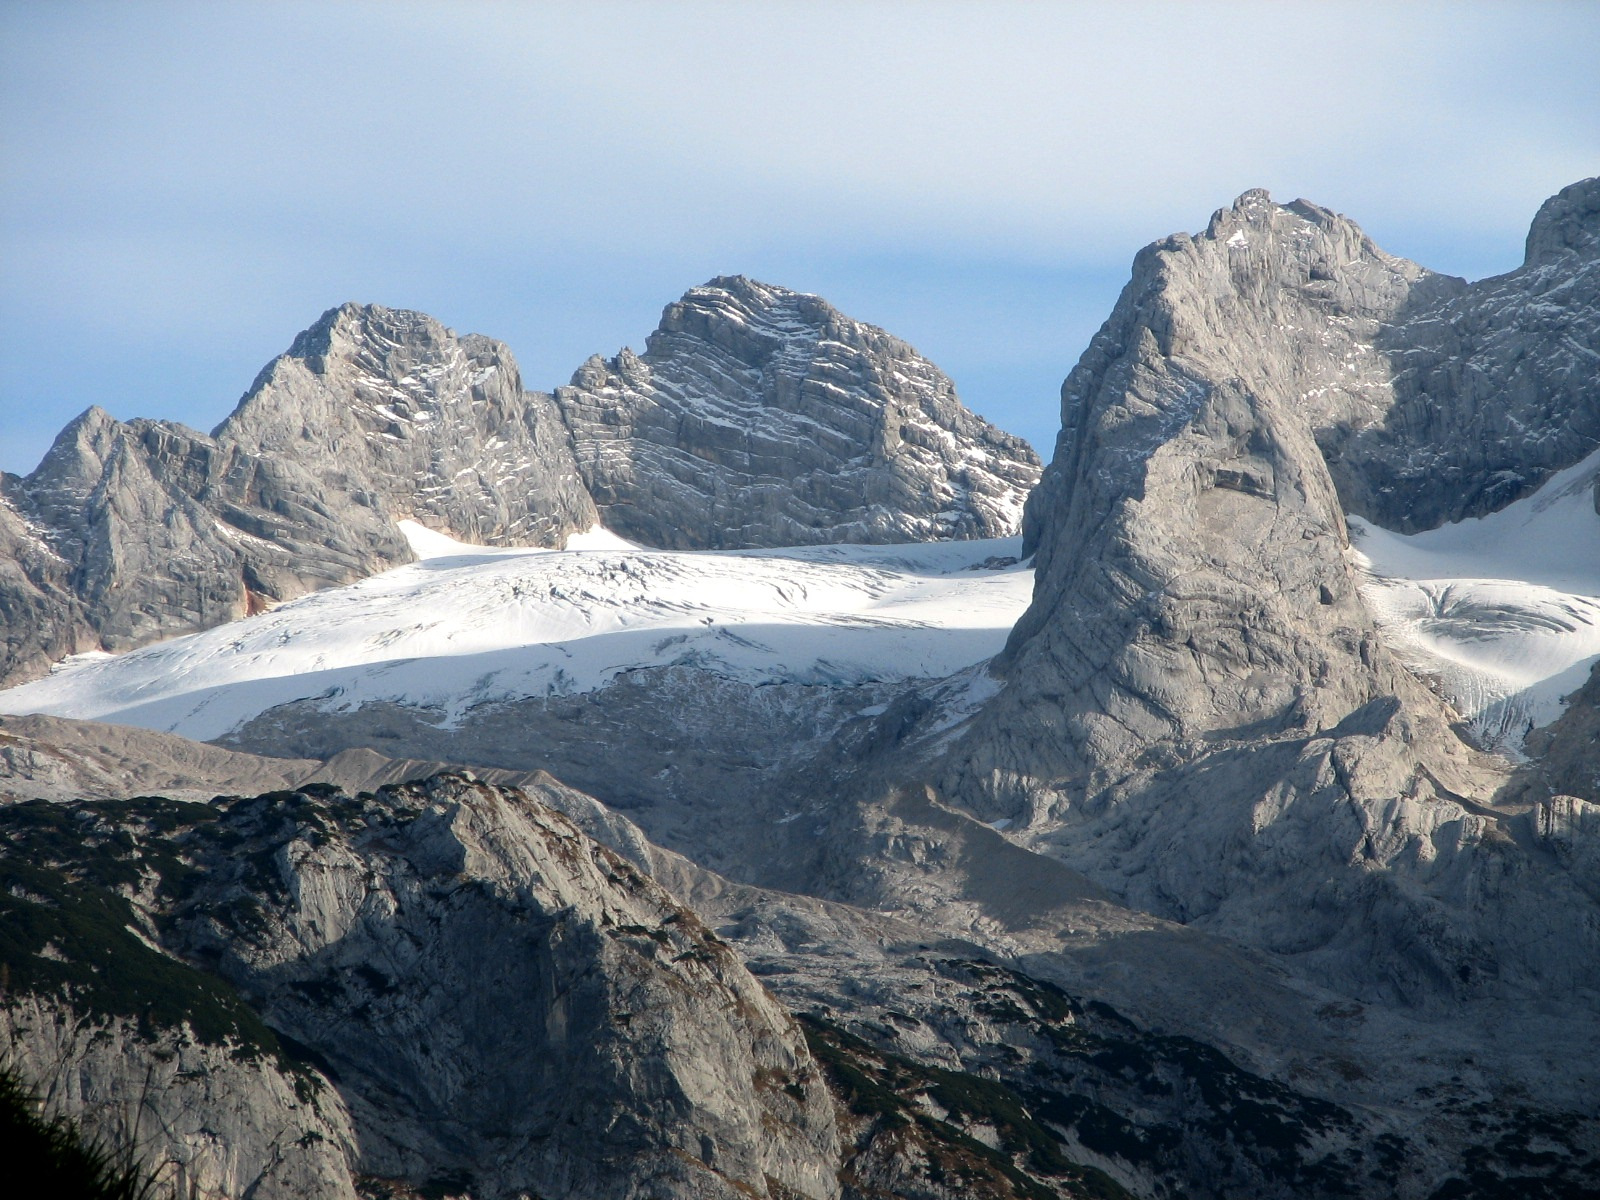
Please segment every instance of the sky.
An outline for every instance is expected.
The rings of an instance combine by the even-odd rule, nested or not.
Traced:
[[[1266,186],[1279,201],[1302,196],[1354,217],[1386,250],[1470,279],[1514,269],[1537,205],[1564,185],[1600,172],[1600,3],[1543,3],[911,3],[349,3],[0,0],[0,470],[30,471],[62,425],[88,405],[210,429],[226,416],[262,367],[323,311],[348,299],[413,309],[509,343],[531,388],[557,386],[589,355],[642,346],[665,304],[710,277],[739,273],[812,293],[907,340],[947,372],[969,406],[1048,453],[1059,425],[1059,384],[1112,306],[1140,246],[1175,231],[1195,231],[1246,188]]]

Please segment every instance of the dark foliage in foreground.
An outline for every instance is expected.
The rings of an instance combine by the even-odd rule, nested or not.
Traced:
[[[10,1182],[18,1187],[17,1195],[49,1196],[54,1200],[157,1200],[157,1180],[145,1171],[130,1151],[116,1151],[100,1141],[86,1137],[74,1122],[62,1116],[42,1116],[37,1096],[13,1069],[0,1067],[0,1158]]]

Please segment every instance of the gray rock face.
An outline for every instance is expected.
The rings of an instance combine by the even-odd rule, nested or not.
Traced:
[[[525,788],[686,902],[791,1012],[810,1014],[808,1036],[837,1090],[843,1197],[916,1196],[1014,1195],[988,1146],[998,1145],[1027,1181],[1069,1195],[1117,1195],[1116,1183],[1138,1195],[1427,1197],[1465,1169],[1479,1188],[1580,1188],[1600,1143],[1589,1087],[1551,1063],[1591,1061],[1596,1033],[1580,1006],[1551,1007],[1508,988],[1504,1000],[1417,1012],[1308,987],[1291,956],[1268,962],[1217,937],[1124,908],[1073,870],[910,788],[870,801],[871,780],[908,777],[925,755],[902,738],[916,724],[906,696],[844,733],[839,761],[818,757],[805,788],[797,765],[758,783],[738,781],[740,737],[747,756],[760,715],[739,726],[732,694],[696,721],[730,721],[729,743],[681,754],[663,781],[648,745],[674,736],[669,726],[582,725],[607,743],[610,774],[592,763],[595,780],[634,801],[633,815],[702,858],[717,852],[744,875],[853,901],[858,907],[737,883],[646,840],[629,818],[536,772],[482,771],[480,776]],[[369,751],[347,751],[325,763],[261,760],[197,745],[188,753],[190,790],[251,778],[294,777],[321,819],[369,812],[370,797],[349,801],[309,783],[338,780],[348,792],[436,772],[438,763],[387,761]],[[274,1022],[300,1040],[349,1008],[364,970],[311,973],[329,954],[387,952],[388,940],[343,937],[281,977],[269,974]],[[24,775],[55,746],[74,764],[144,751],[184,783],[182,739],[107,726],[26,718],[4,726],[33,740]],[[291,828],[237,842],[246,809],[224,816],[229,860],[183,852],[225,891],[242,857],[270,866]],[[1554,806],[1539,843],[1555,855],[1581,856],[1587,809]],[[684,709],[685,679],[641,684],[636,708]],[[383,1020],[394,1019],[413,977],[382,957],[368,964],[394,979]],[[156,863],[162,849],[134,801],[122,823]],[[368,892],[409,875],[363,852]],[[526,724],[523,742],[559,741],[558,717]],[[300,814],[281,794],[256,812]],[[1520,1157],[1532,1143],[1544,1147],[1536,1165]],[[99,804],[92,811],[115,821],[118,805]],[[207,890],[209,910],[234,912]],[[476,754],[485,746],[466,738],[456,748]],[[245,937],[241,954],[253,962],[257,944]],[[99,787],[98,766],[76,776]],[[443,986],[424,970],[418,986]],[[863,1097],[863,1078],[883,1090]]]
[[[44,674],[52,663],[68,655],[95,647],[80,601],[68,584],[70,564],[52,548],[40,529],[32,525],[9,497],[14,478],[0,475],[0,681],[24,680]]]
[[[1145,250],[1136,261],[1133,282],[1063,388],[1063,431],[1031,513],[1042,514],[1056,506],[1076,463],[1072,456],[1099,380],[1127,371],[1141,325],[1152,333],[1163,355],[1195,364],[1211,380],[1231,374],[1252,391],[1268,391],[1303,418],[1319,446],[1345,510],[1406,533],[1491,512],[1533,491],[1551,474],[1580,460],[1600,441],[1600,392],[1596,385],[1600,320],[1600,178],[1573,184],[1543,205],[1529,232],[1525,265],[1510,273],[1471,284],[1387,255],[1349,220],[1301,199],[1281,207],[1256,190],[1215,215],[1203,236],[1176,235]],[[1038,542],[1038,523],[1024,522],[1030,548]]]
[[[1347,444],[1325,427],[1318,430],[1347,508],[1388,528],[1409,532],[1492,512],[1533,491],[1552,474],[1586,457],[1600,442],[1600,178],[1568,186],[1542,206],[1530,229],[1524,265],[1509,274],[1467,285],[1439,280],[1433,287],[1416,289],[1396,317],[1374,340],[1374,353],[1392,375],[1392,398],[1383,419],[1347,435]]]
[[[1110,871],[1101,886],[1014,827],[1002,831],[902,784],[927,772],[950,712],[942,683],[916,692],[735,687],[681,667],[642,671],[584,698],[486,706],[447,732],[440,712],[376,705],[342,715],[279,710],[250,731],[253,745],[323,754],[344,742],[581,773],[584,789],[623,809],[604,819],[564,807],[589,832],[655,872],[729,942],[792,1011],[821,1013],[878,1047],[929,1065],[1037,1087],[1040,1073],[1015,1053],[1040,1033],[999,1029],[992,995],[954,1001],[929,974],[929,946],[956,937],[968,943],[955,957],[1004,955],[1032,975],[1209,1046],[1272,1081],[1243,1111],[1280,1088],[1346,1108],[1348,1120],[1290,1137],[1300,1148],[1280,1156],[1262,1143],[1219,1166],[1217,1125],[1177,1097],[1165,1116],[1147,1095],[1113,1100],[1118,1082],[1080,1078],[1057,1097],[1074,1114],[1085,1096],[1135,1126],[1187,1125],[1107,1157],[1094,1149],[1104,1114],[1083,1118],[1090,1139],[1062,1149],[1072,1161],[1097,1165],[1139,1194],[1251,1195],[1339,1194],[1331,1170],[1349,1195],[1429,1197],[1464,1161],[1498,1158],[1470,1113],[1504,1112],[1508,1126],[1567,1121],[1575,1164],[1600,1149],[1600,1128],[1581,1075],[1560,1067],[1600,1048],[1600,1032],[1582,1009],[1547,1002],[1581,987],[1592,958],[1562,929],[1542,955],[1504,949],[1565,910],[1582,916],[1583,813],[1536,838],[1528,812],[1467,804],[1419,882],[1402,863],[1338,860],[1303,798],[1292,829],[1271,830],[1273,858],[1258,868],[1242,840],[1219,860],[1199,826],[1193,850],[1142,868],[1269,892],[1281,914],[1269,926],[1259,908],[1175,924],[1117,901],[1125,877]],[[851,1172],[916,1191],[914,1162],[874,1160],[871,1138],[844,1119]],[[1374,1145],[1388,1146],[1389,1168],[1371,1176],[1322,1162],[1333,1151],[1373,1161]],[[1218,772],[1202,781],[1219,810],[1230,795]],[[641,855],[628,821],[640,824],[656,847]],[[1549,852],[1569,855],[1573,869],[1548,870]],[[1208,929],[1280,951],[1269,957]],[[1458,833],[1475,840],[1465,855],[1449,852]],[[1023,1106],[1037,1115],[1051,1100],[1038,1094]],[[955,1046],[934,1031],[957,1028]]]
[[[548,396],[524,391],[517,363],[503,344],[479,335],[458,336],[424,313],[348,304],[330,311],[297,338],[288,352],[267,365],[231,416],[214,431],[216,439],[267,460],[292,460],[319,482],[324,494],[383,513],[389,520],[408,517],[472,543],[560,547],[569,533],[588,529],[598,521],[574,461],[571,440]]]
[[[1555,722],[1531,734],[1526,747],[1531,757],[1506,790],[1505,798],[1528,805],[1528,825],[1535,843],[1567,867],[1589,897],[1600,904],[1600,764],[1595,755],[1600,740],[1600,678],[1594,671],[1584,686],[1568,698],[1567,709]]]
[[[394,522],[405,517],[474,543],[551,547],[601,520],[590,487],[617,532],[663,546],[739,546],[991,536],[1012,533],[1039,466],[1030,449],[964,410],[946,378],[901,342],[837,313],[816,298],[735,279],[693,292],[670,308],[645,357],[590,362],[559,398],[526,390],[507,347],[479,335],[459,336],[424,314],[351,303],[330,311],[265,368],[235,410],[210,436],[162,421],[119,422],[93,407],[70,424],[32,475],[0,479],[0,682],[23,682],[70,653],[93,649],[121,651],[170,635],[211,627],[319,588],[356,580],[413,558]]]
[[[94,1137],[131,1149],[158,1180],[158,1192],[199,1200],[233,1200],[244,1195],[265,1200],[357,1200],[358,1193],[348,1165],[356,1144],[348,1114],[333,1087],[313,1071],[293,1072],[266,1058],[234,1053],[234,1048],[198,1041],[187,1027],[153,1032],[127,1017],[104,1018],[83,1011],[57,997],[9,997],[0,1010],[0,1034],[12,1065],[34,1086],[51,1111],[71,1115]]]
[[[1098,441],[1097,423],[1104,419],[1125,436],[1118,449],[1133,471],[1156,446],[1181,432],[1205,384],[1222,382],[1253,393],[1265,392],[1310,430],[1336,443],[1385,420],[1393,405],[1389,366],[1373,347],[1381,332],[1422,297],[1453,295],[1466,285],[1383,253],[1353,222],[1303,200],[1281,207],[1256,189],[1213,216],[1206,232],[1194,238],[1180,233],[1146,248],[1135,259],[1132,280],[1062,388],[1062,433],[1023,523],[1028,552],[1041,545],[1042,524],[1060,525],[1059,515]],[[1194,376],[1196,391],[1183,400],[1187,378],[1158,381],[1147,376],[1168,362]],[[1139,389],[1171,391],[1174,402],[1153,401]],[[1121,466],[1121,458],[1095,465],[1103,471]]]
[[[0,718],[0,802],[41,798],[61,801],[122,799],[130,795],[162,795],[172,799],[204,801],[220,793],[249,794],[282,789],[310,779],[322,763],[281,758],[261,758],[143,729],[32,715]]]
[[[1070,1157],[1143,1194],[1585,1194],[1599,1177],[1600,1122],[1588,1073],[1600,1036],[1587,996],[1600,986],[1592,705],[1551,731],[1544,777],[1519,776],[1459,743],[1448,708],[1391,656],[1356,593],[1342,511],[1416,527],[1518,491],[1495,474],[1567,466],[1565,433],[1485,458],[1473,440],[1500,419],[1486,395],[1427,357],[1455,345],[1533,421],[1543,390],[1564,383],[1573,413],[1585,402],[1580,339],[1591,318],[1592,188],[1579,184],[1544,209],[1522,272],[1470,287],[1385,256],[1343,217],[1250,192],[1199,236],[1168,239],[1140,255],[1133,282],[1064,389],[1064,434],[1027,522],[1039,569],[1035,602],[994,670],[926,685],[739,688],[682,667],[637,672],[591,696],[484,707],[445,729],[439,712],[382,705],[330,718],[303,708],[268,714],[240,735],[252,748],[326,755],[347,744],[572,772],[661,843],[747,882],[734,884],[648,843],[623,815],[534,778],[547,802],[686,898],[792,1009],[824,1014],[812,1031],[918,1133],[847,1110],[836,1123],[849,1195],[950,1193],[934,1169],[953,1143],[922,1138],[941,1111],[970,1144],[1009,1144],[995,1113],[1045,1114]],[[610,859],[566,863],[555,817],[529,817],[501,793],[453,782],[340,805],[279,800],[228,810],[238,842],[162,937],[219,972],[293,1038],[324,1051],[343,1090],[371,1170],[411,1178],[468,1168],[486,1192],[537,1178],[549,1161],[513,1141],[551,1113],[617,1115],[581,1089],[550,1089],[511,1123],[474,1108],[470,1129],[443,1120],[471,1070],[491,1097],[509,1092],[471,1020],[489,1001],[459,991],[471,974],[505,1012],[530,996],[557,1012],[555,980],[584,943],[654,954],[617,987],[652,997],[695,947]],[[542,1027],[557,1062],[586,1038],[606,1052],[598,1077],[637,1114],[628,1162],[600,1135],[585,1140],[595,1175],[707,1163],[705,1145],[676,1139],[668,1079],[686,1078],[683,1025],[639,1025],[635,1007],[574,988],[613,1028],[567,1016],[567,1043]],[[705,1091],[711,1167],[782,1175],[737,1148],[754,1111],[790,1122],[776,1161],[799,1170],[819,1128],[733,1084]],[[792,1030],[714,1023],[697,1037],[729,1049],[729,1078],[770,1067],[799,1082]],[[1037,984],[970,966],[986,954],[1180,1036],[1148,1036],[1086,1006],[1068,1022]],[[472,957],[500,922],[560,933],[538,970]],[[218,926],[215,915],[244,896],[265,922]],[[1407,492],[1424,462],[1449,483],[1434,497]],[[341,771],[407,774],[348,750]],[[25,772],[50,773],[32,745],[8,748]],[[614,391],[643,410],[657,375]],[[693,510],[700,484],[661,502]],[[773,883],[841,904],[759,891]],[[417,951],[439,927],[451,946]]]
[[[470,541],[551,546],[597,520],[572,458],[569,436],[547,397],[523,392],[516,363],[502,345],[475,335],[460,338],[423,314],[348,305],[329,312],[263,371],[233,414],[209,437],[170,423],[141,420],[124,423],[93,407],[65,428],[39,467],[26,478],[6,477],[0,521],[0,549],[10,551],[0,582],[0,603],[9,615],[0,679],[23,679],[76,649],[125,650],[165,636],[207,628],[325,586],[349,582],[413,558],[394,521],[407,516]]]
[[[27,613],[31,594],[47,595],[55,601],[43,625],[26,618],[1,668],[12,678],[39,671],[57,648],[125,650],[155,639],[218,624],[319,587],[348,582],[410,557],[409,547],[390,522],[373,509],[343,505],[291,461],[259,458],[178,425],[149,421],[119,422],[93,407],[64,429],[38,468],[26,478],[6,477],[9,512],[25,526],[8,570],[33,586],[33,594],[18,583],[11,603]]]
[[[196,806],[146,800],[130,807],[19,805],[0,811],[10,835],[8,907],[116,902],[91,886],[111,887],[143,927],[142,938],[228,982],[264,1020],[320,1065],[306,1095],[333,1080],[350,1125],[320,1134],[350,1158],[340,1187],[297,1186],[271,1195],[349,1195],[351,1173],[489,1198],[516,1196],[635,1198],[836,1197],[839,1151],[830,1095],[796,1026],[722,942],[656,884],[536,798],[451,775],[350,800],[329,786]],[[75,1001],[92,1024],[115,1021],[120,1008],[154,1005],[153,1023],[164,1013],[223,1013],[223,1051],[256,1028],[262,1063],[272,1036],[198,971],[170,964],[195,993],[191,1000],[167,985],[143,997],[137,973],[125,981],[104,970]],[[37,996],[52,977],[116,958],[93,938],[130,938],[126,932],[88,935],[9,954],[14,991]],[[61,1070],[96,1069],[100,1087],[119,1077],[84,1045],[60,1048]],[[239,1124],[227,1149],[246,1163],[271,1149],[258,1128]],[[159,1056],[166,1042],[135,1046],[109,1040],[118,1063]],[[206,1041],[197,1016],[162,1037]],[[276,1084],[242,1085],[237,1104]],[[12,1023],[41,1019],[28,1008],[13,1011]],[[22,1036],[47,1051],[36,1030]]]
[[[554,397],[573,434],[582,472],[607,527],[630,539],[671,549],[726,548],[843,542],[885,542],[1005,536],[1015,533],[1023,500],[1038,478],[1039,461],[1024,442],[993,427],[961,406],[950,380],[908,346],[880,330],[844,316],[818,298],[734,276],[713,280],[668,306],[644,354],[590,359]]]
[[[1569,874],[1542,874],[1516,850],[1518,809],[1491,804],[1506,772],[1462,745],[1451,730],[1452,713],[1389,654],[1357,595],[1341,508],[1367,496],[1417,515],[1420,503],[1368,484],[1392,466],[1387,443],[1366,431],[1401,422],[1384,349],[1424,307],[1464,295],[1462,287],[1380,254],[1351,223],[1303,202],[1282,208],[1254,191],[1214,218],[1206,235],[1170,238],[1143,251],[1118,306],[1063,387],[1063,431],[1045,483],[1030,506],[1027,536],[1038,554],[1035,598],[996,666],[1006,684],[944,761],[940,786],[982,815],[1015,820],[1027,845],[1060,857],[1135,906],[1289,955],[1340,986],[1417,1003],[1486,985],[1570,978],[1569,958],[1537,950],[1508,918],[1507,905],[1596,958],[1589,904]],[[1538,269],[1587,272],[1575,252],[1564,252]]]

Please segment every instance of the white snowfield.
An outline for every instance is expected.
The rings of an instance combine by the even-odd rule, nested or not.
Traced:
[[[466,545],[409,521],[400,523],[420,562],[349,586],[313,594],[261,615],[117,656],[86,654],[65,660],[48,678],[0,692],[0,713],[40,713],[137,725],[209,741],[280,704],[311,699],[337,710],[383,700],[437,710],[447,725],[480,703],[595,690],[631,669],[681,663],[752,683],[789,682],[842,685],[951,676],[996,654],[1031,597],[1033,572],[1025,566],[983,569],[978,564],[1019,553],[1020,539],[873,546],[843,545],[740,552],[668,552],[636,547],[600,530],[573,537],[563,552]],[[1497,514],[1406,536],[1349,518],[1354,554],[1365,578],[1360,592],[1389,640],[1413,669],[1434,678],[1483,743],[1516,756],[1528,731],[1554,719],[1600,655],[1600,519],[1592,502],[1600,451]]]
[[[400,524],[421,561],[348,586],[312,594],[260,615],[116,656],[89,654],[67,659],[49,677],[0,693],[0,711],[97,719],[214,740],[276,705],[312,698],[338,710],[384,700],[440,710],[447,724],[480,703],[595,690],[630,669],[683,663],[744,681],[840,684],[946,677],[996,654],[1031,597],[1033,573],[1028,567],[980,568],[979,563],[1020,553],[1020,538],[885,546],[845,545],[739,552],[669,552],[638,548],[600,530],[574,537],[565,551],[484,548],[460,543],[408,521]]]
[[[1349,524],[1358,560],[1369,574],[1361,593],[1391,643],[1414,669],[1437,678],[1444,692],[1484,743],[1516,756],[1528,732],[1557,718],[1564,697],[1581,687],[1600,652],[1600,516],[1595,512],[1593,490],[1600,466],[1600,452],[1554,476],[1536,493],[1484,518],[1464,521],[1415,535],[1395,534],[1351,517]]]

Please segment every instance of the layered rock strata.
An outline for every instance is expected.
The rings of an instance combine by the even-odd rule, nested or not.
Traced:
[[[68,425],[34,473],[0,478],[0,683],[31,679],[68,654],[89,650],[117,652],[175,634],[208,628],[322,587],[346,583],[413,559],[394,522],[407,518],[474,544],[552,547],[604,520],[622,534],[661,546],[764,546],[835,541],[872,542],[1011,534],[1040,468],[1030,448],[962,408],[947,378],[900,341],[841,315],[819,299],[739,279],[716,281],[670,306],[645,356],[591,361],[557,397],[526,389],[507,347],[480,335],[459,336],[425,314],[350,303],[328,312],[264,369],[232,414],[209,436],[165,421],[120,422],[94,407]]]
[[[1554,473],[1583,459],[1600,443],[1600,178],[1572,184],[1543,204],[1530,227],[1524,263],[1512,272],[1470,284],[1438,275],[1412,290],[1394,317],[1377,332],[1370,356],[1387,368],[1390,378],[1374,380],[1370,388],[1384,409],[1380,420],[1343,429],[1324,419],[1313,422],[1346,508],[1387,528],[1409,532],[1486,514],[1534,491]]]
[[[0,603],[22,614],[17,626],[8,622],[3,676],[35,673],[62,649],[124,650],[160,638],[225,622],[309,590],[350,581],[410,558],[409,548],[387,514],[330,492],[292,458],[267,458],[174,424],[144,420],[122,423],[93,407],[67,426],[33,474],[1,480],[7,505],[0,522],[14,532],[13,555],[0,582]]]
[[[572,432],[581,469],[607,528],[654,547],[692,549],[1007,536],[1016,530],[1022,503],[1039,476],[1039,461],[1025,442],[1001,431],[962,407],[948,378],[909,346],[881,330],[846,317],[820,298],[738,277],[713,279],[667,307],[642,356],[626,350],[612,359],[591,358],[554,397]]]
[[[475,334],[459,336],[426,314],[348,303],[327,313],[263,370],[232,414],[213,433],[217,439],[263,459],[292,460],[318,480],[324,493],[393,518],[406,516],[470,543],[560,547],[568,535],[596,524],[595,510],[578,472],[568,431],[547,395],[524,390],[517,363],[503,343]]]
[[[1410,1001],[1489,986],[1489,979],[1570,979],[1574,963],[1595,963],[1592,925],[1570,913],[1574,882],[1520,860],[1515,811],[1492,806],[1506,771],[1458,741],[1449,708],[1395,660],[1358,597],[1343,509],[1381,504],[1421,521],[1416,488],[1401,494],[1385,429],[1401,429],[1446,458],[1453,444],[1428,442],[1399,399],[1393,348],[1427,312],[1461,301],[1465,287],[1384,255],[1348,220],[1303,202],[1282,207],[1251,191],[1195,237],[1179,235],[1143,250],[1116,308],[1062,388],[1063,430],[1044,484],[1031,500],[1025,534],[1038,562],[1034,600],[995,667],[1006,683],[943,764],[941,786],[982,814],[1014,821],[1029,845],[1064,858],[1134,905],[1317,963],[1345,983]],[[1529,243],[1538,288],[1553,289],[1558,270],[1579,286],[1592,275],[1579,236],[1553,240],[1544,216]],[[1481,486],[1445,478],[1435,516],[1484,502]],[[1518,920],[1561,925],[1566,950],[1541,952],[1517,931]],[[1480,395],[1468,388],[1438,401],[1437,410],[1472,414]],[[1514,285],[1501,279],[1477,294],[1502,295]]]

